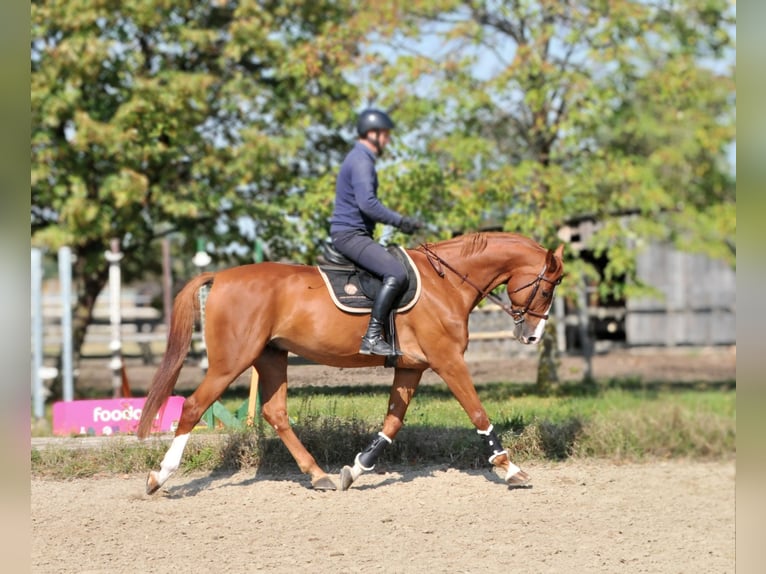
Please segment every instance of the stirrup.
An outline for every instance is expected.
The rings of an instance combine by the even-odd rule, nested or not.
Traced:
[[[381,337],[377,337],[372,339],[367,337],[362,337],[362,342],[360,348],[359,353],[363,355],[375,355],[388,357],[389,356],[402,356],[402,353],[396,350],[387,342]]]

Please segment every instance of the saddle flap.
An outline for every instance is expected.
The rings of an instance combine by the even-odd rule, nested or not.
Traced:
[[[351,263],[348,266],[333,262],[326,264],[320,260],[317,267],[334,302],[338,308],[351,313],[369,313],[375,297],[381,285],[381,280],[377,277]],[[408,285],[396,303],[396,310],[400,312],[408,310],[416,303],[420,293],[420,279],[419,272],[407,253],[403,248],[397,245],[392,245],[387,248],[391,254],[404,264],[408,275]],[[327,260],[327,251],[323,250],[323,254]]]

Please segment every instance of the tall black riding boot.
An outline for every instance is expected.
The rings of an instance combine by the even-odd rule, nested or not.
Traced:
[[[396,298],[399,294],[403,285],[397,282],[395,278],[388,276],[384,281],[373,303],[369,325],[366,333],[363,337],[360,349],[360,354],[367,355],[374,355],[389,356],[397,354],[392,346],[383,337],[383,327]]]

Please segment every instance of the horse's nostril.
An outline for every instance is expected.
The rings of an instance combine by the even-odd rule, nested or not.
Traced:
[[[534,343],[537,339],[538,338],[534,336],[530,336],[528,339],[529,344],[530,343]]]

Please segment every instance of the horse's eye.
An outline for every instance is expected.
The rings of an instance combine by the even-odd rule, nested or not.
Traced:
[[[550,297],[551,293],[551,292],[543,290],[541,292],[542,297],[546,298]]]

